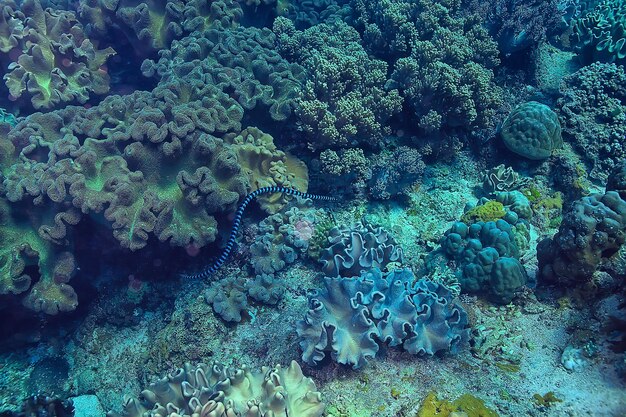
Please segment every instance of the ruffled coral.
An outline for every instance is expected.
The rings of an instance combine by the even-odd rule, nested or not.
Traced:
[[[460,306],[452,302],[452,296],[449,290],[443,286],[427,280],[419,280],[407,269],[394,271],[384,276],[379,269],[373,268],[359,277],[347,278],[325,278],[325,287],[310,298],[310,309],[303,320],[298,322],[297,330],[301,339],[300,345],[303,350],[302,358],[311,365],[318,364],[330,352],[332,359],[338,363],[351,365],[356,369],[366,364],[368,358],[374,357],[379,349],[379,342],[402,347],[412,354],[431,355],[441,352],[456,352],[468,340],[467,315]]]
[[[321,252],[322,271],[328,276],[335,277],[348,277],[359,276],[363,270],[374,268],[384,269],[391,262],[403,263],[403,250],[389,233],[381,227],[376,227],[370,224],[356,224],[351,227],[335,227],[330,230],[328,238],[329,246]]]
[[[25,118],[11,130],[7,124],[0,125],[2,169],[2,202],[8,204],[9,220],[13,221],[23,204],[34,221],[22,222],[32,229],[21,234],[35,236],[45,230],[44,238],[53,241],[29,248],[20,241],[12,241],[7,247],[19,257],[29,256],[28,265],[39,262],[42,277],[55,273],[54,254],[72,250],[63,233],[50,232],[40,226],[53,225],[69,228],[80,220],[81,212],[109,228],[122,247],[135,250],[145,247],[152,236],[174,246],[205,246],[217,238],[217,216],[234,212],[240,198],[262,185],[285,185],[306,191],[306,168],[302,162],[276,148],[271,137],[253,127],[241,132],[242,108],[209,79],[204,80],[199,76],[163,82],[151,92],[136,92],[125,97],[111,96],[93,108],[72,107],[44,114],[35,114]],[[14,272],[3,278],[5,292],[14,292],[28,286],[18,267],[12,267]],[[280,198],[264,203],[268,210],[275,210],[283,204]],[[55,216],[65,216],[71,212],[72,221],[54,222]],[[75,302],[67,299],[61,309],[74,308]],[[54,313],[54,308],[34,307]],[[66,283],[69,276],[54,282]],[[41,305],[35,300],[29,306]],[[41,282],[52,282],[45,277]]]
[[[592,3],[593,7],[588,7],[571,22],[572,33],[570,41],[579,55],[583,64],[590,64],[596,61],[620,64],[626,63],[626,6],[620,0],[604,0],[599,2]]]
[[[215,417],[229,416],[236,417],[285,417],[289,416],[308,417],[321,417],[324,410],[324,405],[312,379],[304,376],[299,365],[294,360],[286,369],[278,365],[274,368],[265,367],[259,372],[252,372],[248,368],[234,369],[217,364],[207,365],[203,364],[193,367],[189,364],[152,384],[144,391],[139,399],[125,398],[122,414],[109,413],[109,417],[188,417],[192,416]]]
[[[60,106],[68,102],[86,102],[91,94],[102,95],[109,91],[109,78],[103,64],[116,52],[109,47],[100,51],[85,34],[83,27],[76,19],[73,13],[42,8],[38,0],[27,0],[17,9],[5,5],[1,13],[10,31],[0,47],[0,52],[5,53],[7,59],[18,58],[9,64],[4,78],[12,99],[27,97],[35,109],[48,109]]]
[[[180,39],[195,31],[201,32],[213,27],[218,27],[222,28],[233,27],[242,16],[242,11],[237,1],[231,0],[210,1],[206,0],[184,0],[168,1],[148,0],[140,2],[132,0],[80,0],[79,14],[82,21],[86,22],[88,29],[95,35],[103,37],[115,32],[123,32],[138,54],[143,55],[169,47],[174,40]]]
[[[296,64],[290,64],[275,51],[275,37],[268,29],[240,28],[227,31],[212,29],[192,35],[172,44],[171,49],[161,51],[158,61],[146,60],[142,66],[143,73],[147,76],[158,75],[161,79],[166,80],[191,76],[195,78],[210,79],[212,83],[224,91],[229,91],[243,109],[248,110],[263,108],[268,110],[273,120],[283,121],[289,118],[296,105],[296,99],[300,97],[304,76],[304,69]]]

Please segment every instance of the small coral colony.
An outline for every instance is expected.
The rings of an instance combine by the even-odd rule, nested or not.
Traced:
[[[0,0],[0,285],[0,416],[251,417],[446,416],[626,416],[626,73],[626,2],[613,0]]]

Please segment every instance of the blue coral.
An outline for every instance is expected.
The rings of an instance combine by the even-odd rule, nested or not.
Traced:
[[[468,339],[468,324],[467,315],[463,308],[454,302],[451,292],[445,286],[423,279],[418,281],[409,269],[396,270],[385,275],[376,267],[358,277],[348,278],[325,278],[325,288],[318,291],[310,298],[310,309],[303,320],[298,322],[297,331],[301,339],[300,344],[303,351],[302,359],[310,365],[316,365],[329,354],[334,361],[351,366],[356,369],[366,365],[368,358],[374,358],[381,344],[401,346],[410,353],[420,355],[432,355],[443,352],[457,352]]]

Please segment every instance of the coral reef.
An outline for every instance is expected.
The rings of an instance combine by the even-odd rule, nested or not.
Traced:
[[[557,115],[547,105],[532,101],[523,104],[515,108],[508,116],[503,123],[501,129],[501,136],[504,143],[508,149],[517,154],[532,160],[540,160],[548,158],[554,150],[560,148],[562,145],[561,127]]]
[[[624,28],[626,23],[626,7],[620,0],[604,0],[597,2],[592,2],[582,9],[580,15],[571,21],[572,32],[570,41],[584,64],[590,64],[596,61],[621,64],[626,63],[626,32]]]
[[[381,227],[377,227],[368,223],[362,223],[347,227],[335,227],[330,230],[327,240],[329,245],[321,252],[320,259],[323,265],[322,270],[326,276],[335,277],[348,277],[359,276],[363,270],[374,268],[385,269],[390,262],[403,263],[403,253],[402,249],[391,235]]]
[[[354,278],[324,278],[325,287],[310,298],[310,308],[304,320],[298,322],[297,330],[301,340],[300,345],[303,351],[302,360],[314,366],[324,359],[329,351],[333,360],[341,364],[351,365],[355,370],[366,364],[368,358],[373,358],[379,350],[379,342],[392,346],[401,346],[411,354],[424,355],[433,355],[440,352],[457,352],[468,339],[467,316],[463,308],[452,301],[452,295],[445,286],[426,280],[418,280],[409,269],[396,270],[385,275],[377,268],[373,268]]]
[[[312,379],[304,376],[298,364],[293,360],[288,367],[284,368],[279,365],[274,368],[263,367],[261,371],[253,372],[247,368],[235,369],[216,364],[209,365],[199,364],[196,368],[188,364],[154,383],[144,390],[139,399],[126,398],[122,415],[109,412],[109,417],[176,416],[187,417],[198,415],[209,417],[233,416],[284,417],[290,416],[313,417],[320,417],[324,410],[324,405]]]
[[[589,175],[593,178],[604,182],[617,164],[626,157],[626,151],[624,141],[626,134],[626,75],[622,66],[618,66],[614,64],[594,63],[564,78],[561,88],[562,97],[557,101],[557,109],[563,130],[564,138],[571,141],[584,160],[591,168]]]
[[[293,23],[283,18],[277,18],[274,25],[278,49],[286,58],[303,66],[308,72],[308,79],[303,88],[303,95],[298,101],[296,112],[299,122],[299,129],[305,133],[310,147],[314,149],[363,145],[376,147],[376,142],[390,132],[385,123],[392,115],[400,111],[402,100],[396,89],[385,89],[387,62],[370,58],[367,53],[360,44],[360,37],[356,30],[344,23],[320,24],[304,31],[297,31]]]
[[[98,49],[98,44],[87,36],[83,27],[72,12],[44,9],[38,0],[26,0],[18,7],[11,1],[3,3],[0,22],[3,34],[0,44],[0,62],[9,70],[3,75],[11,100],[29,100],[34,109],[46,109],[57,108],[72,102],[84,103],[93,95],[103,95],[109,91],[109,78],[105,64],[108,58],[116,53],[113,48]]]
[[[571,286],[589,281],[601,263],[609,259],[620,250],[626,241],[626,163],[622,163],[609,178],[605,194],[596,193],[575,201],[563,216],[563,221],[556,235],[551,239],[546,239],[540,242],[537,249],[541,274],[543,282],[561,284],[565,286]]]

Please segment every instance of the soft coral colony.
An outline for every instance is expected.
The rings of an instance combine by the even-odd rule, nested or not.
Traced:
[[[561,5],[551,0],[534,9],[502,0],[489,7],[472,0],[328,0],[324,1],[220,0],[136,1],[132,0],[24,1],[5,0],[0,7],[0,61],[5,86],[0,123],[0,299],[8,308],[50,315],[73,311],[83,302],[79,282],[94,279],[82,246],[88,233],[93,246],[124,256],[147,257],[163,249],[202,269],[225,241],[227,255],[236,245],[227,233],[232,223],[241,240],[235,267],[214,273],[200,298],[212,306],[211,321],[255,322],[255,306],[271,306],[282,313],[286,294],[309,300],[290,326],[302,363],[315,370],[334,362],[362,371],[380,352],[399,351],[418,356],[440,356],[467,351],[475,308],[526,301],[535,287],[556,285],[581,292],[601,274],[616,275],[626,240],[626,164],[623,160],[626,75],[618,64],[624,60],[623,8],[608,0]],[[182,366],[147,387],[138,398],[125,398],[122,416],[322,416],[325,407],[314,381],[303,374],[294,354],[278,365],[257,370],[217,363]],[[461,214],[445,216],[424,243],[409,242],[390,221],[361,219],[369,200],[389,200],[413,207],[422,184],[442,184],[430,165],[473,158],[472,166],[492,166]],[[520,85],[519,51],[540,58],[547,38],[564,42],[580,56],[553,95],[529,88],[517,96],[511,91]],[[290,195],[256,190],[297,190],[306,194],[310,186],[329,201],[341,197],[349,209],[337,208],[341,225],[327,207],[312,208]],[[287,288],[284,281],[294,265],[320,276],[315,289]],[[242,221],[242,210],[255,198],[261,211]],[[585,169],[605,190],[590,193]]]

